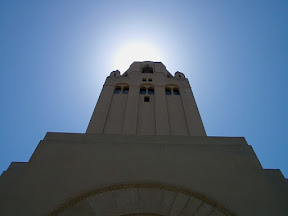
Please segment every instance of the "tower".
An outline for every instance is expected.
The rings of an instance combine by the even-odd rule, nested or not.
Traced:
[[[188,81],[185,77],[183,73],[176,72],[174,77],[170,74],[161,62],[134,62],[126,72],[121,76],[119,71],[112,72],[106,81],[88,127],[86,133],[105,134],[149,135],[206,136],[205,130],[198,111],[197,106]]]
[[[121,75],[119,71],[112,72],[105,83],[87,129],[86,133],[48,133],[40,142],[28,163],[13,162],[0,178],[0,215],[59,215],[63,216],[86,215],[125,216],[140,215],[196,215],[200,216],[249,215],[288,215],[288,190],[287,181],[279,170],[263,170],[252,148],[243,137],[215,137],[207,136],[200,117],[194,97],[188,82],[183,73],[177,72],[172,76],[161,62],[134,62],[126,72]]]

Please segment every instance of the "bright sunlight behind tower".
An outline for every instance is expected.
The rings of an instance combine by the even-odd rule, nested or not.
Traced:
[[[126,70],[132,62],[137,61],[165,61],[163,54],[161,53],[161,49],[157,45],[150,42],[144,42],[136,41],[134,42],[127,43],[120,45],[122,46],[118,49],[119,51],[115,55],[114,65],[116,65],[119,70],[122,71]]]
[[[288,14],[288,1],[203,1],[151,1],[134,1],[130,0],[120,1],[27,1],[16,0],[12,1],[1,1],[0,5],[0,95],[1,99],[0,118],[0,174],[7,169],[12,161],[28,161],[38,143],[45,135],[47,131],[78,132],[85,131],[102,86],[110,72],[119,69],[122,75],[134,61],[162,61],[172,75],[178,70],[185,73],[192,87],[208,135],[245,137],[257,154],[264,168],[279,168],[288,178],[287,145],[288,100],[286,99],[288,90],[287,80],[288,76],[288,30],[287,26]]]

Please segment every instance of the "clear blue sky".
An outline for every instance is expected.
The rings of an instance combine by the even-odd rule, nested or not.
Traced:
[[[162,61],[172,74],[178,70],[186,74],[190,81],[208,136],[244,136],[255,151],[264,168],[280,168],[284,175],[288,177],[287,113],[288,107],[287,97],[288,89],[288,0],[218,1],[163,1],[159,0],[131,1],[123,0],[119,1],[73,0],[62,1],[50,0],[45,1],[1,0],[0,5],[0,95],[1,99],[0,114],[0,172],[5,171],[12,161],[28,161],[39,141],[45,136],[46,132],[67,132],[84,133],[86,129],[105,79],[112,70],[118,69],[123,73],[134,60]],[[125,49],[139,43],[140,49]]]

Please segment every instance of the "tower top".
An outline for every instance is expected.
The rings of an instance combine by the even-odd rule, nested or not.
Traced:
[[[121,75],[119,70],[114,71],[107,77],[100,96],[86,132],[88,133],[105,134],[158,135],[202,136],[207,136],[189,83],[184,74],[178,71],[172,76],[163,63],[159,62],[143,61],[145,62],[133,62],[130,66],[128,70]]]
[[[124,72],[122,76],[126,77],[130,75],[132,73],[148,73],[146,74],[152,73],[150,74],[157,73],[162,73],[166,76],[170,78],[173,78],[173,75],[167,70],[165,65],[161,62],[143,61],[135,61],[130,65],[129,69]],[[119,70],[117,70],[112,72],[111,71],[112,76],[121,76]],[[178,71],[175,73],[175,77],[177,75],[179,79],[181,76],[185,78],[184,74]]]

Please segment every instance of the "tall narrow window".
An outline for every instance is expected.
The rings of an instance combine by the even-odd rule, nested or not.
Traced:
[[[166,96],[167,95],[171,95],[171,89],[170,88],[166,88],[165,91]]]
[[[150,94],[154,95],[154,89],[153,88],[149,88],[148,90],[148,94]]]
[[[178,89],[173,89],[173,94],[176,95],[180,95],[180,93]]]
[[[121,88],[120,87],[116,87],[114,91],[114,94],[120,94],[121,92]]]
[[[124,94],[128,94],[129,92],[129,87],[124,87],[122,94],[123,93]]]
[[[140,94],[146,94],[146,88],[141,88],[140,90]]]
[[[149,97],[147,96],[144,97],[144,102],[149,102]]]

